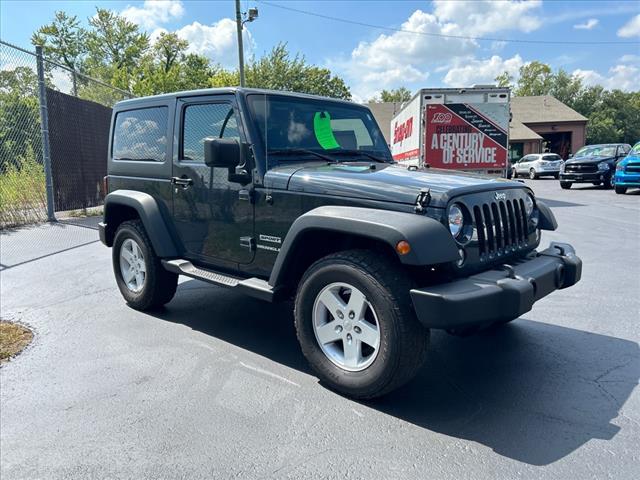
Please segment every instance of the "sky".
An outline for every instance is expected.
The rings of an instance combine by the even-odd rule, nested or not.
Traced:
[[[323,1],[241,0],[242,11],[254,6],[259,9],[259,19],[246,25],[245,57],[259,57],[280,42],[286,42],[291,52],[303,54],[309,63],[329,68],[346,81],[356,101],[365,101],[383,90],[404,86],[415,92],[419,88],[468,86],[491,83],[498,74],[507,71],[517,78],[519,68],[528,62],[538,60],[580,76],[585,83],[632,91],[640,90],[640,1],[496,1],[492,0],[464,1]],[[149,33],[152,40],[162,31],[173,31],[190,42],[190,49],[228,68],[236,67],[238,61],[234,0],[58,1],[0,0],[0,39],[28,48],[32,32],[52,19],[56,10],[63,10],[86,22],[95,12],[95,7],[107,8],[120,13]],[[612,42],[605,45],[584,44],[579,42]],[[545,43],[526,43],[531,42],[573,42],[569,44]]]

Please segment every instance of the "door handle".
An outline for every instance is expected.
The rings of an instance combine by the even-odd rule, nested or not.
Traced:
[[[171,182],[173,184],[181,186],[185,188],[193,184],[193,180],[191,178],[183,177],[172,177]]]

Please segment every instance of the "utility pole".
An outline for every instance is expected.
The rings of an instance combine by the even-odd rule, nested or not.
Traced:
[[[258,16],[258,8],[251,8],[248,10],[248,14],[240,12],[240,0],[235,0],[236,19],[238,42],[239,68],[240,86],[245,87],[244,62],[243,39],[242,35],[243,27],[245,23],[254,21]],[[243,15],[247,17],[245,20],[242,19]]]
[[[235,0],[236,18],[238,43],[239,65],[240,88],[245,86],[244,66],[243,40],[242,35],[243,25],[240,7],[240,0]]]

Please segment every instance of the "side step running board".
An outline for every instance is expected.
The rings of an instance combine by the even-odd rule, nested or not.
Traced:
[[[162,260],[162,264],[166,270],[220,286],[235,289],[243,293],[259,299],[271,302],[274,301],[275,291],[271,285],[266,281],[255,277],[246,279],[238,278],[210,270],[205,269],[194,266],[191,262],[183,259],[177,259],[175,260]]]

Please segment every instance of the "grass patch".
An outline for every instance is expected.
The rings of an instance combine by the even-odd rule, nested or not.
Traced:
[[[4,321],[0,321],[0,364],[8,362],[10,358],[18,354],[30,343],[33,338],[33,333],[27,328],[21,325],[12,322]]]
[[[33,151],[29,149],[24,157],[18,157],[16,164],[3,162],[0,172],[0,226],[8,227],[37,222],[46,220],[46,197],[44,168],[36,159]]]

